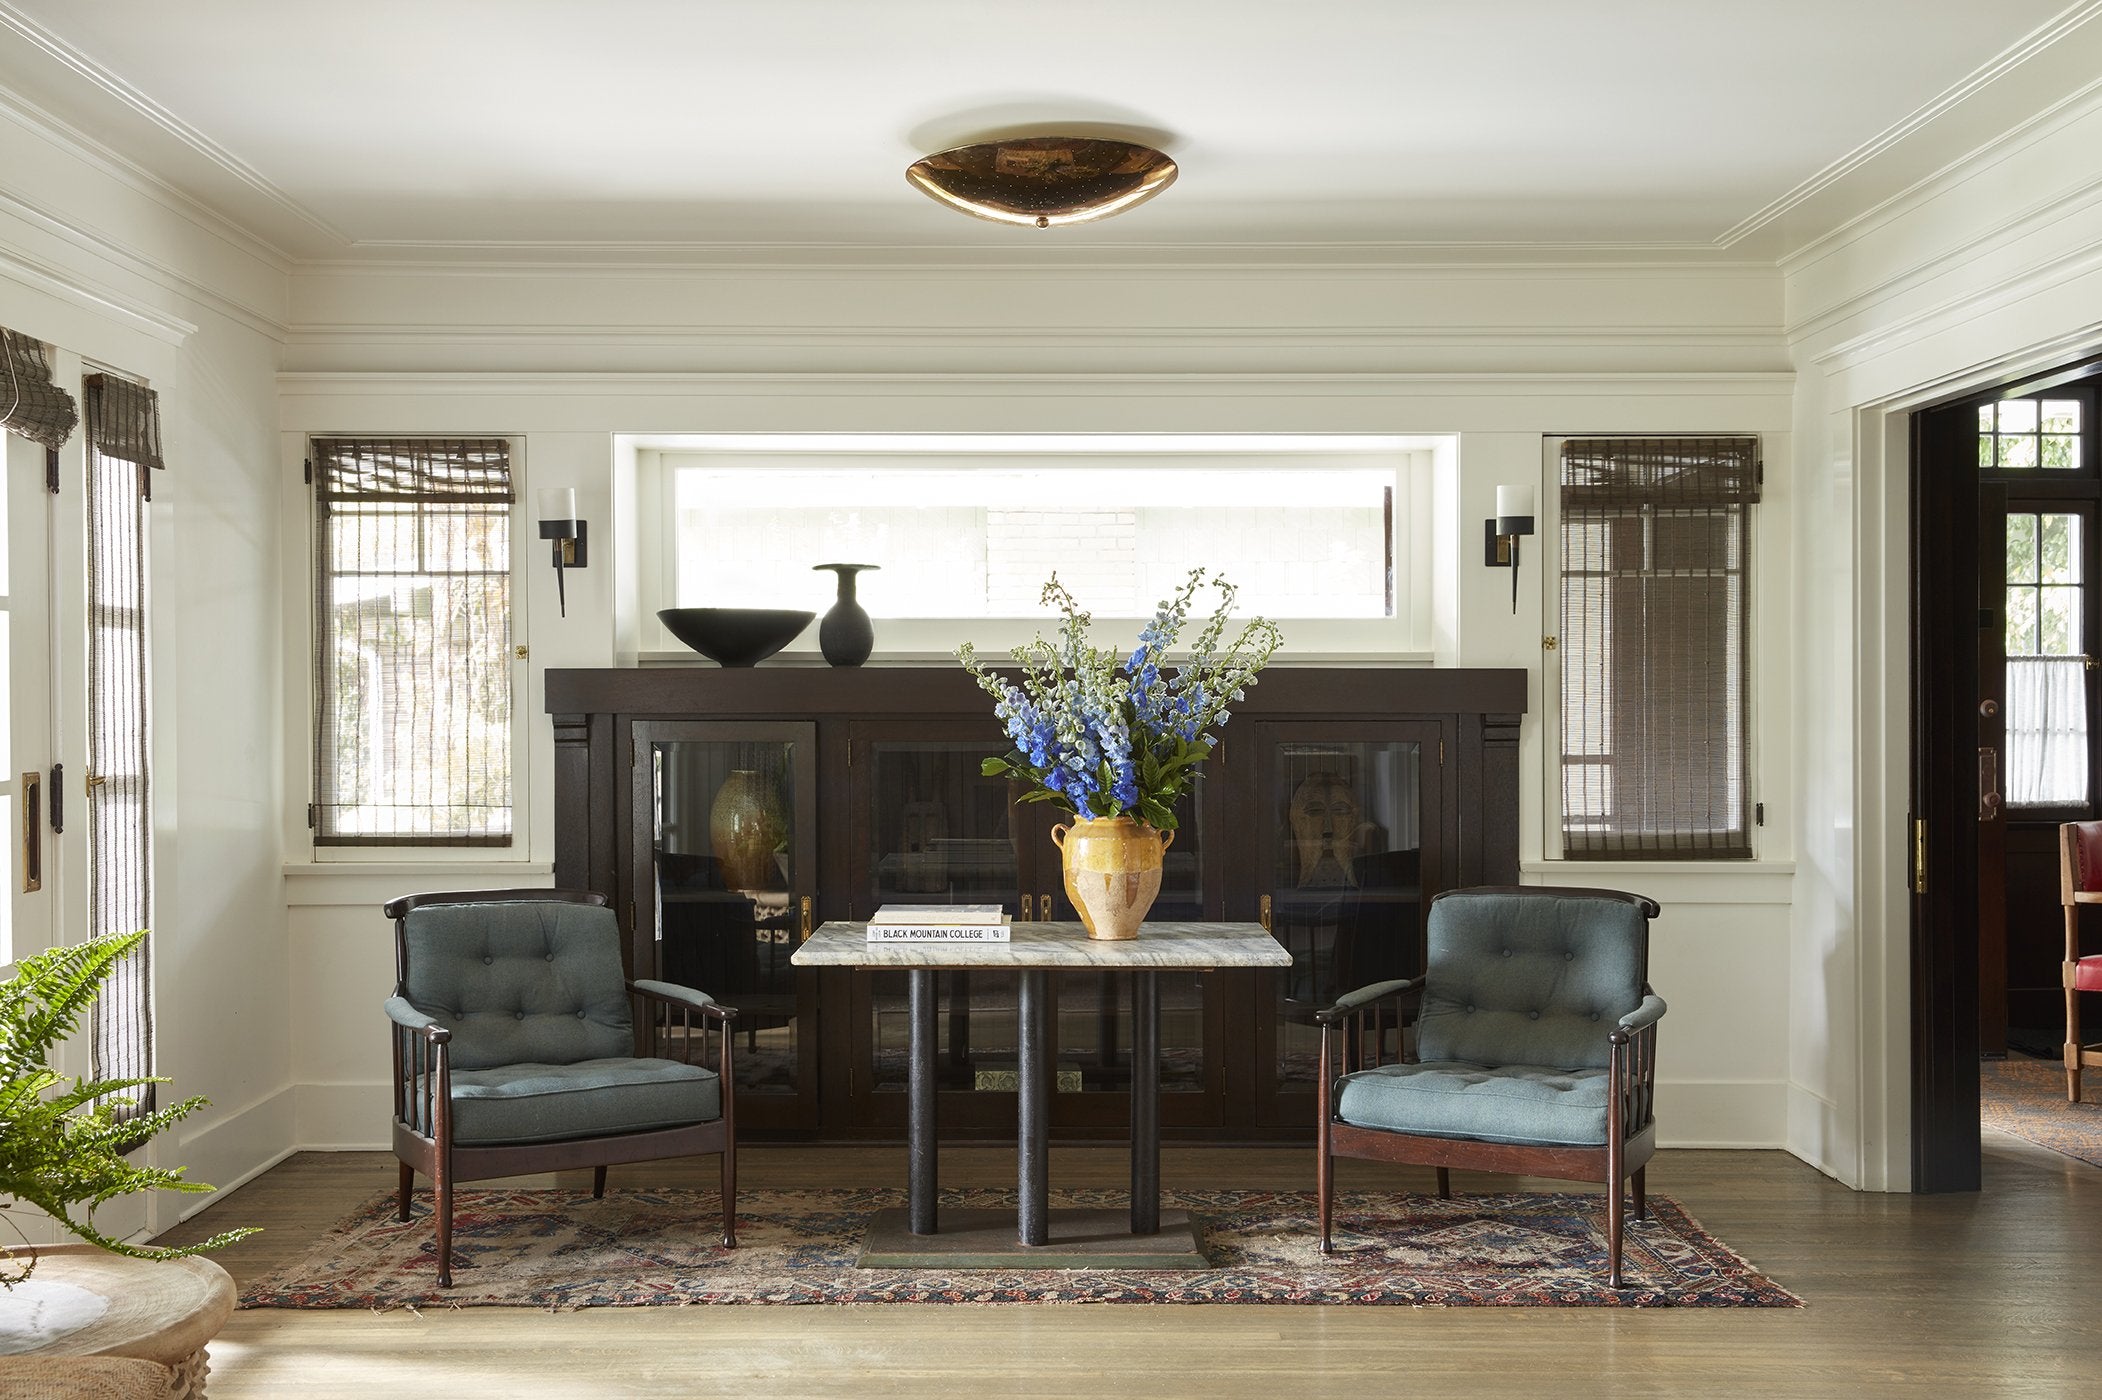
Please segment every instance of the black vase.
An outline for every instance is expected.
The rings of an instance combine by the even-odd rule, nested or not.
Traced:
[[[837,668],[863,665],[873,649],[874,629],[869,615],[856,601],[856,576],[860,571],[876,569],[881,566],[847,563],[818,564],[814,569],[829,569],[839,574],[837,601],[821,620],[819,635],[821,652],[828,663]]]

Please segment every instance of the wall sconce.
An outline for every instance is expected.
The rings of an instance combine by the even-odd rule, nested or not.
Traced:
[[[553,565],[556,572],[560,612],[566,618],[565,569],[586,567],[587,561],[587,523],[577,516],[576,493],[573,488],[545,488],[538,491],[539,537],[553,542]]]
[[[1528,485],[1498,486],[1496,493],[1496,516],[1485,521],[1485,564],[1489,567],[1509,567],[1512,571],[1512,613],[1517,612],[1519,582],[1518,571],[1520,553],[1519,538],[1535,534],[1535,488]]]

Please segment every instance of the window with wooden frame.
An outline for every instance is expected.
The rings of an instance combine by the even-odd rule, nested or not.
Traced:
[[[1570,860],[1751,859],[1749,603],[1752,507],[1760,499],[1761,469],[1756,437],[1568,439],[1560,451],[1560,723],[1562,852]]]
[[[2097,393],[2091,384],[2074,382],[1977,405],[1977,460],[1986,511],[2005,520],[1997,539],[1981,537],[1981,568],[2003,576],[2004,719],[2002,790],[2011,813],[2033,822],[2081,819],[2089,814],[2096,785],[2091,734],[2098,616],[2089,586],[2097,563],[2096,510],[2102,499],[2095,437],[2091,425]]]
[[[513,675],[511,653],[511,513],[515,494],[507,439],[313,439],[310,462],[316,502],[314,673],[316,714],[312,824],[316,846],[511,846],[513,838]]]
[[[151,927],[153,919],[149,567],[146,525],[152,469],[164,467],[157,394],[150,388],[112,373],[97,373],[85,380],[87,447],[88,763],[89,932],[96,936],[123,935]],[[139,1078],[155,1073],[150,939],[113,967],[90,1014],[92,1070],[97,1078]],[[131,1117],[155,1106],[150,1084],[108,1102],[118,1117]]]

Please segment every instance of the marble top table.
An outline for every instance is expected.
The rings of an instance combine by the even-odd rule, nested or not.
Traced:
[[[1007,943],[869,943],[864,922],[826,922],[798,947],[791,961],[798,966],[902,970],[908,974],[909,1066],[909,1185],[907,1210],[901,1223],[878,1218],[863,1256],[864,1265],[970,1267],[1050,1266],[1203,1267],[1195,1223],[1179,1218],[1173,1248],[1148,1242],[1163,1233],[1159,1201],[1159,972],[1290,966],[1290,955],[1260,924],[1177,921],[1145,922],[1134,940],[1093,940],[1079,922],[1016,922]],[[994,968],[1018,973],[1018,1248],[992,1246],[980,1221],[944,1233],[937,1216],[936,972]],[[1048,1136],[1051,1083],[1048,974],[1060,969],[1128,974],[1132,982],[1132,1183],[1129,1236],[1105,1237],[1096,1219],[1054,1219],[1048,1208]]]

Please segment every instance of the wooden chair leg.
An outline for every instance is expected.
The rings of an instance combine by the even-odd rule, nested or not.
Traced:
[[[413,1168],[406,1162],[399,1162],[399,1189],[397,1219],[404,1222],[410,1219],[414,1176]]]
[[[2066,1013],[2066,1039],[2063,1049],[2069,1102],[2077,1103],[2081,1101],[2082,1059],[2082,1037],[2079,1012],[2079,993],[2075,988],[2077,964],[2067,960],[2062,966]]]
[[[1441,1199],[1451,1199],[1450,1170],[1445,1167],[1439,1167],[1435,1169],[1437,1195]]]
[[[594,1168],[593,1189],[593,1199],[602,1199],[605,1192],[608,1168],[604,1164]]]
[[[1644,1220],[1648,1218],[1646,1206],[1646,1167],[1636,1169],[1632,1176],[1633,1214],[1637,1220]]]
[[[724,1248],[736,1248],[736,1177],[734,1144],[726,1144],[721,1154],[721,1194],[723,1206],[723,1230],[721,1241]]]
[[[1608,1287],[1616,1289],[1624,1287],[1622,1276],[1622,1251],[1625,1204],[1621,1182],[1617,1180],[1609,1184],[1607,1192],[1608,1272]]]
[[[451,1272],[453,1208],[453,1187],[449,1165],[441,1160],[436,1174],[435,1189],[435,1222],[439,1288],[453,1287]]]
[[[1317,1194],[1319,1225],[1319,1237],[1318,1252],[1323,1255],[1332,1254],[1333,1182],[1333,1156],[1324,1148],[1317,1161]]]

